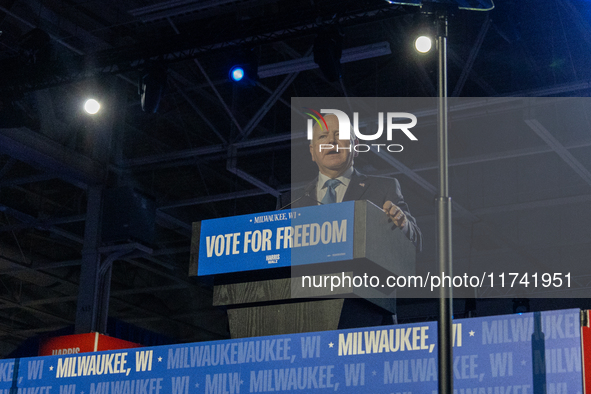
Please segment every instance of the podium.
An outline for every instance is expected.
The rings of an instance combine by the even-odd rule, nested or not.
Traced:
[[[193,223],[189,276],[215,275],[213,305],[227,308],[231,337],[238,338],[342,329],[387,324],[395,312],[395,293],[387,286],[382,286],[388,276],[415,275],[416,249],[399,228],[395,227],[381,209],[366,200],[223,218]],[[372,277],[379,278],[381,285],[373,286],[366,280]]]

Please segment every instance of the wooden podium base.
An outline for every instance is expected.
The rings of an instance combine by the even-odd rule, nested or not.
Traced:
[[[291,287],[291,278],[214,286],[214,306],[227,306],[231,338],[240,338],[321,331],[393,324],[392,316],[395,312],[395,299],[388,298],[374,299],[346,298],[336,299],[292,299],[290,291]]]
[[[302,249],[292,250],[279,250],[286,258],[289,253],[289,266],[273,267],[262,254],[250,255],[258,264],[242,271],[224,266],[223,255],[206,257],[198,252],[203,237],[200,223],[193,223],[190,275],[215,275],[213,305],[227,308],[231,337],[238,338],[366,327],[393,323],[392,317],[396,312],[394,290],[383,286],[376,288],[343,280],[342,287],[328,288],[326,284],[326,275],[347,276],[377,276],[384,279],[391,275],[415,275],[416,249],[399,228],[393,225],[381,209],[368,201],[343,202],[338,213],[323,214],[328,208],[324,206],[301,208],[289,223],[296,227],[309,226],[320,218],[326,223],[342,220],[345,211],[353,215],[353,223],[349,222],[349,230],[353,225],[353,230],[346,242],[351,245],[327,256],[314,247],[319,241],[311,245],[297,244]],[[324,286],[313,284],[304,285],[304,278],[325,277]],[[240,218],[245,221],[241,226],[251,227],[252,218]],[[294,235],[294,239],[305,239],[305,235]],[[210,255],[213,247],[210,239]],[[204,236],[212,237],[213,232]]]

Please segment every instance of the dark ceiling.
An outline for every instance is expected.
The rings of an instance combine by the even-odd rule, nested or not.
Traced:
[[[82,264],[93,223],[92,191],[128,187],[154,200],[157,208],[155,234],[149,253],[137,245],[115,257],[110,242],[98,245],[102,258],[113,257],[109,316],[164,335],[177,342],[228,338],[225,311],[211,307],[211,282],[188,277],[191,223],[200,220],[276,209],[277,196],[291,188],[290,98],[295,97],[428,97],[436,95],[436,56],[415,54],[410,43],[420,18],[418,7],[393,6],[382,0],[268,0],[150,1],[6,0],[0,8],[0,356],[7,356],[26,339],[75,324]],[[509,125],[475,124],[469,134],[450,134],[450,193],[458,204],[454,218],[454,255],[461,270],[476,259],[502,268],[526,259],[552,268],[564,261],[589,261],[591,234],[585,224],[591,220],[591,137],[586,115],[591,108],[583,98],[573,109],[572,117],[581,116],[576,128],[550,127],[546,135],[533,127],[511,129]],[[497,0],[491,12],[454,11],[449,30],[449,95],[458,97],[535,96],[589,97],[591,87],[591,2],[572,0]],[[336,27],[342,30],[344,50],[375,44],[389,46],[391,54],[343,63],[341,81],[329,82],[317,68],[260,78],[253,86],[238,86],[227,81],[227,69],[243,51],[251,51],[261,67],[310,56],[317,32]],[[423,268],[435,265],[435,220],[434,193],[422,180],[436,186],[435,132],[423,136],[424,146],[377,167],[365,166],[364,171],[397,176],[427,242],[418,262]],[[137,81],[153,65],[166,66],[168,79],[157,114],[142,112]],[[95,118],[82,113],[82,101],[91,93],[99,96],[104,108]],[[40,29],[49,34],[49,45],[34,51],[32,29]],[[578,282],[581,297],[589,290],[583,271]],[[301,170],[313,176],[313,166]]]

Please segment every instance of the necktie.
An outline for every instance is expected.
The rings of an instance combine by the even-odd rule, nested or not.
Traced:
[[[324,185],[327,189],[326,193],[321,202],[321,204],[328,204],[335,203],[337,202],[336,193],[336,187],[341,183],[339,180],[335,179],[330,179],[326,181]]]

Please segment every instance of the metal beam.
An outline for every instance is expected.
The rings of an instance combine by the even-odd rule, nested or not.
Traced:
[[[539,146],[537,147],[525,148],[502,152],[486,154],[450,160],[449,167],[461,166],[527,156],[548,153],[553,151],[549,146]],[[242,191],[197,197],[189,199],[168,202],[158,208],[164,210],[179,207],[204,204],[218,201],[222,201],[231,199],[244,198],[267,194],[267,192],[260,189],[251,189]],[[438,169],[435,162],[418,165],[412,168],[407,167],[397,160],[392,158],[395,162],[391,163],[399,171],[387,171],[374,174],[377,175],[386,175],[393,176],[398,174],[417,173]],[[567,149],[581,148],[591,146],[591,140],[587,141],[582,141],[566,145]],[[290,136],[289,134],[284,134],[279,136],[275,137],[275,141],[286,141]],[[290,189],[290,185],[286,185],[277,188],[280,192],[284,192]],[[251,140],[252,144],[255,145],[261,141]],[[268,140],[271,143],[273,139]]]
[[[73,322],[72,320],[47,312],[48,311],[38,309],[23,305],[17,302],[7,299],[3,297],[0,297],[0,301],[14,308],[21,309],[36,315],[43,316],[43,317],[63,322],[63,323],[72,324]]]
[[[169,0],[129,10],[128,13],[135,17],[139,18],[143,22],[150,22],[162,19],[166,19],[170,20],[170,18],[191,13],[203,12],[212,9],[230,5],[232,3],[238,3],[233,6],[243,5],[245,1],[231,0],[207,0],[203,1],[187,0],[182,1],[176,0]],[[255,2],[260,5],[260,1]]]
[[[519,212],[531,209],[535,209],[566,205],[587,203],[591,202],[591,195],[581,195],[577,196],[573,196],[550,199],[534,201],[530,201],[521,203],[508,204],[504,205],[471,210],[476,215],[483,215],[494,214],[504,212]]]
[[[3,212],[16,218],[20,221],[26,223],[37,223],[38,219],[27,214],[21,212],[5,205],[0,204],[0,212]],[[55,226],[51,226],[48,230],[65,238],[81,244],[83,243],[82,238],[77,235],[61,229]]]
[[[546,88],[541,88],[518,91],[501,95],[504,97],[538,97],[551,96],[568,93],[588,91],[591,90],[591,82],[585,81],[579,82],[567,83]]]
[[[111,294],[114,297],[120,296],[123,298],[125,296],[143,294],[153,294],[154,292],[169,291],[173,291],[187,288],[187,285],[179,284],[174,285],[158,286],[137,288],[124,290],[112,291]],[[65,296],[51,297],[22,302],[21,305],[30,307],[35,306],[72,302],[76,301],[77,297],[78,296],[73,295],[69,296]],[[7,305],[1,305],[0,310],[3,309],[13,308],[13,306]]]
[[[6,179],[0,182],[0,187],[10,187],[39,182],[50,180],[57,178],[56,174],[40,173],[40,174],[19,178],[10,179]]]
[[[428,192],[434,196],[437,194],[437,188],[429,182],[419,175],[413,170],[405,165],[401,162],[393,157],[383,150],[378,151],[380,152],[373,152],[378,156],[385,161],[390,165],[408,177]]]
[[[470,78],[487,93],[488,96],[496,96],[497,94],[496,90],[491,86],[472,69],[470,73]],[[449,59],[458,67],[462,68],[466,63],[451,47],[448,50]]]
[[[126,167],[133,167],[142,166],[164,162],[168,162],[205,155],[225,152],[227,148],[223,145],[211,145],[208,146],[192,149],[148,156],[133,159],[129,159],[124,162]]]
[[[491,21],[488,13],[487,15],[484,24],[482,25],[475,42],[472,48],[467,60],[464,65],[462,72],[457,82],[451,97],[458,97],[462,91],[462,90],[469,75],[472,70],[473,66],[479,51],[490,26]]]
[[[268,194],[267,191],[258,188],[256,189],[252,189],[235,192],[200,197],[172,202],[159,207],[159,209],[168,209],[186,206],[198,205],[203,204],[214,202],[223,201],[256,196]]]
[[[209,29],[202,29],[200,34],[192,34],[189,40],[185,37],[167,37],[160,42],[156,42],[149,46],[135,44],[128,46],[109,49],[90,55],[93,61],[85,61],[82,51],[70,45],[56,36],[52,36],[53,40],[68,48],[80,56],[80,65],[96,64],[93,68],[80,67],[73,69],[66,75],[48,75],[46,79],[41,81],[27,80],[13,81],[24,90],[36,90],[68,83],[100,74],[121,74],[128,71],[136,70],[145,66],[147,62],[154,60],[161,60],[171,62],[194,59],[200,54],[224,48],[275,41],[289,37],[306,35],[311,30],[336,23],[345,26],[360,22],[390,18],[402,14],[399,9],[384,2],[364,11],[357,9],[346,11],[340,10],[338,18],[326,18],[320,21],[315,19],[306,13],[299,14],[300,20],[298,26],[287,26],[279,20],[274,20],[269,23],[262,24],[257,20],[247,21],[241,29],[228,29],[220,35],[220,31]],[[37,27],[8,10],[4,9],[6,13],[32,27]]]
[[[56,173],[63,179],[77,186],[91,184],[96,184],[102,182],[105,176],[106,170],[95,161],[74,151],[70,150],[46,137],[27,128],[0,129],[0,153],[4,153],[19,160],[45,171],[50,171]]]
[[[85,228],[79,288],[76,314],[75,331],[78,334],[96,331],[100,331],[99,322],[100,311],[98,309],[100,305],[101,293],[101,276],[100,272],[101,264],[101,256],[98,250],[101,240],[101,225],[102,205],[103,199],[102,194],[103,190],[102,186],[94,186],[89,188],[88,192],[87,207],[87,219],[85,224]]]
[[[207,73],[197,58],[193,58],[193,61],[197,66],[206,80],[210,88],[213,90],[221,105],[237,128],[241,134],[243,134],[243,130],[241,126],[238,122],[233,113],[226,103]],[[176,26],[169,17],[167,20],[177,35],[181,33]],[[218,136],[221,138],[221,135]]]
[[[175,160],[181,160],[206,155],[224,153],[227,151],[227,147],[220,145],[213,145],[204,147],[142,157],[140,158],[128,159],[125,163],[125,167],[137,167],[146,165],[163,163],[163,166],[173,166]],[[283,133],[270,137],[266,137],[246,140],[234,143],[233,146],[239,149],[283,142],[298,139],[295,133]],[[584,88],[591,89],[591,84],[586,82],[557,87],[551,92],[558,93],[580,90]],[[450,113],[454,113],[483,105],[491,104],[490,98],[486,100],[476,101],[472,102],[470,108],[455,106],[450,108]],[[481,156],[484,161],[488,161],[489,155],[492,161],[497,154],[500,157],[509,157],[509,155],[520,155],[520,150],[502,152]],[[496,98],[500,103],[507,100],[508,106],[498,111],[513,110],[517,107],[511,101],[516,99]],[[529,154],[544,153],[540,150],[546,148],[526,148],[522,151],[525,156]],[[520,93],[525,96],[536,96],[547,91],[531,90]],[[428,111],[421,115],[428,116],[435,114]],[[461,116],[455,115],[454,120],[464,119]],[[451,160],[449,165],[455,165],[456,160]],[[573,145],[569,147],[579,147],[579,145]],[[531,153],[526,150],[531,149]],[[417,166],[417,170],[422,168]]]
[[[237,168],[237,164],[236,149],[234,146],[231,146],[228,151],[227,170],[232,173],[244,180],[259,188],[267,193],[277,197],[281,194],[279,191],[253,176],[249,174],[244,171]]]
[[[8,172],[9,172],[16,163],[16,159],[10,157],[4,165],[0,170],[0,179],[4,178]]]
[[[310,55],[312,48],[309,49],[304,56],[296,55],[294,59],[272,64],[263,65],[258,68],[258,74],[259,78],[264,78],[304,71],[309,70],[315,70],[320,68],[314,61],[314,57]],[[385,41],[351,48],[343,49],[340,61],[341,64],[392,54],[389,42]]]
[[[525,119],[524,122],[561,157],[563,161],[567,164],[587,183],[591,186],[591,172],[570,153],[555,137],[553,137],[549,130],[542,125],[537,119]]]
[[[15,231],[24,229],[33,228],[46,229],[58,224],[72,223],[77,222],[84,221],[87,215],[76,215],[74,216],[48,219],[44,220],[35,220],[35,221],[16,224],[4,226],[0,226],[0,232]]]
[[[181,233],[190,237],[192,229],[191,224],[183,221],[169,214],[164,212],[160,209],[156,209],[156,217],[157,221],[161,220],[168,223],[172,224],[180,229]]]
[[[581,36],[585,41],[590,48],[591,46],[591,25],[587,20],[581,13],[582,8],[575,7],[571,0],[562,0],[559,1],[568,13],[572,16],[574,23],[577,27]]]
[[[454,212],[458,214],[455,218],[462,220],[466,220],[470,223],[480,222],[483,229],[491,238],[502,244],[504,244],[518,254],[526,261],[547,269],[551,269],[538,262],[532,257],[525,252],[512,240],[506,237],[501,233],[473,213],[456,202],[452,200],[452,205]],[[434,196],[437,195],[432,191],[436,188],[415,172],[383,151],[374,152],[392,166],[396,168]]]
[[[257,126],[264,117],[285,91],[293,82],[300,72],[295,72],[288,75],[284,78],[280,84],[263,105],[251,119],[242,131],[242,140],[246,139],[252,132]]]
[[[449,163],[450,167],[455,166],[469,165],[500,160],[523,157],[553,152],[553,149],[547,146],[538,146],[536,147],[526,148],[473,156],[456,159],[452,159]],[[564,146],[568,149],[591,147],[591,140],[579,141]],[[431,162],[416,166],[412,169],[418,172],[432,170],[437,168],[435,163]]]
[[[220,140],[224,144],[228,143],[227,142],[215,125],[211,123],[205,115],[188,95],[184,91],[179,85],[175,79],[173,78],[172,83],[180,94],[190,106],[198,115],[209,127]]]

